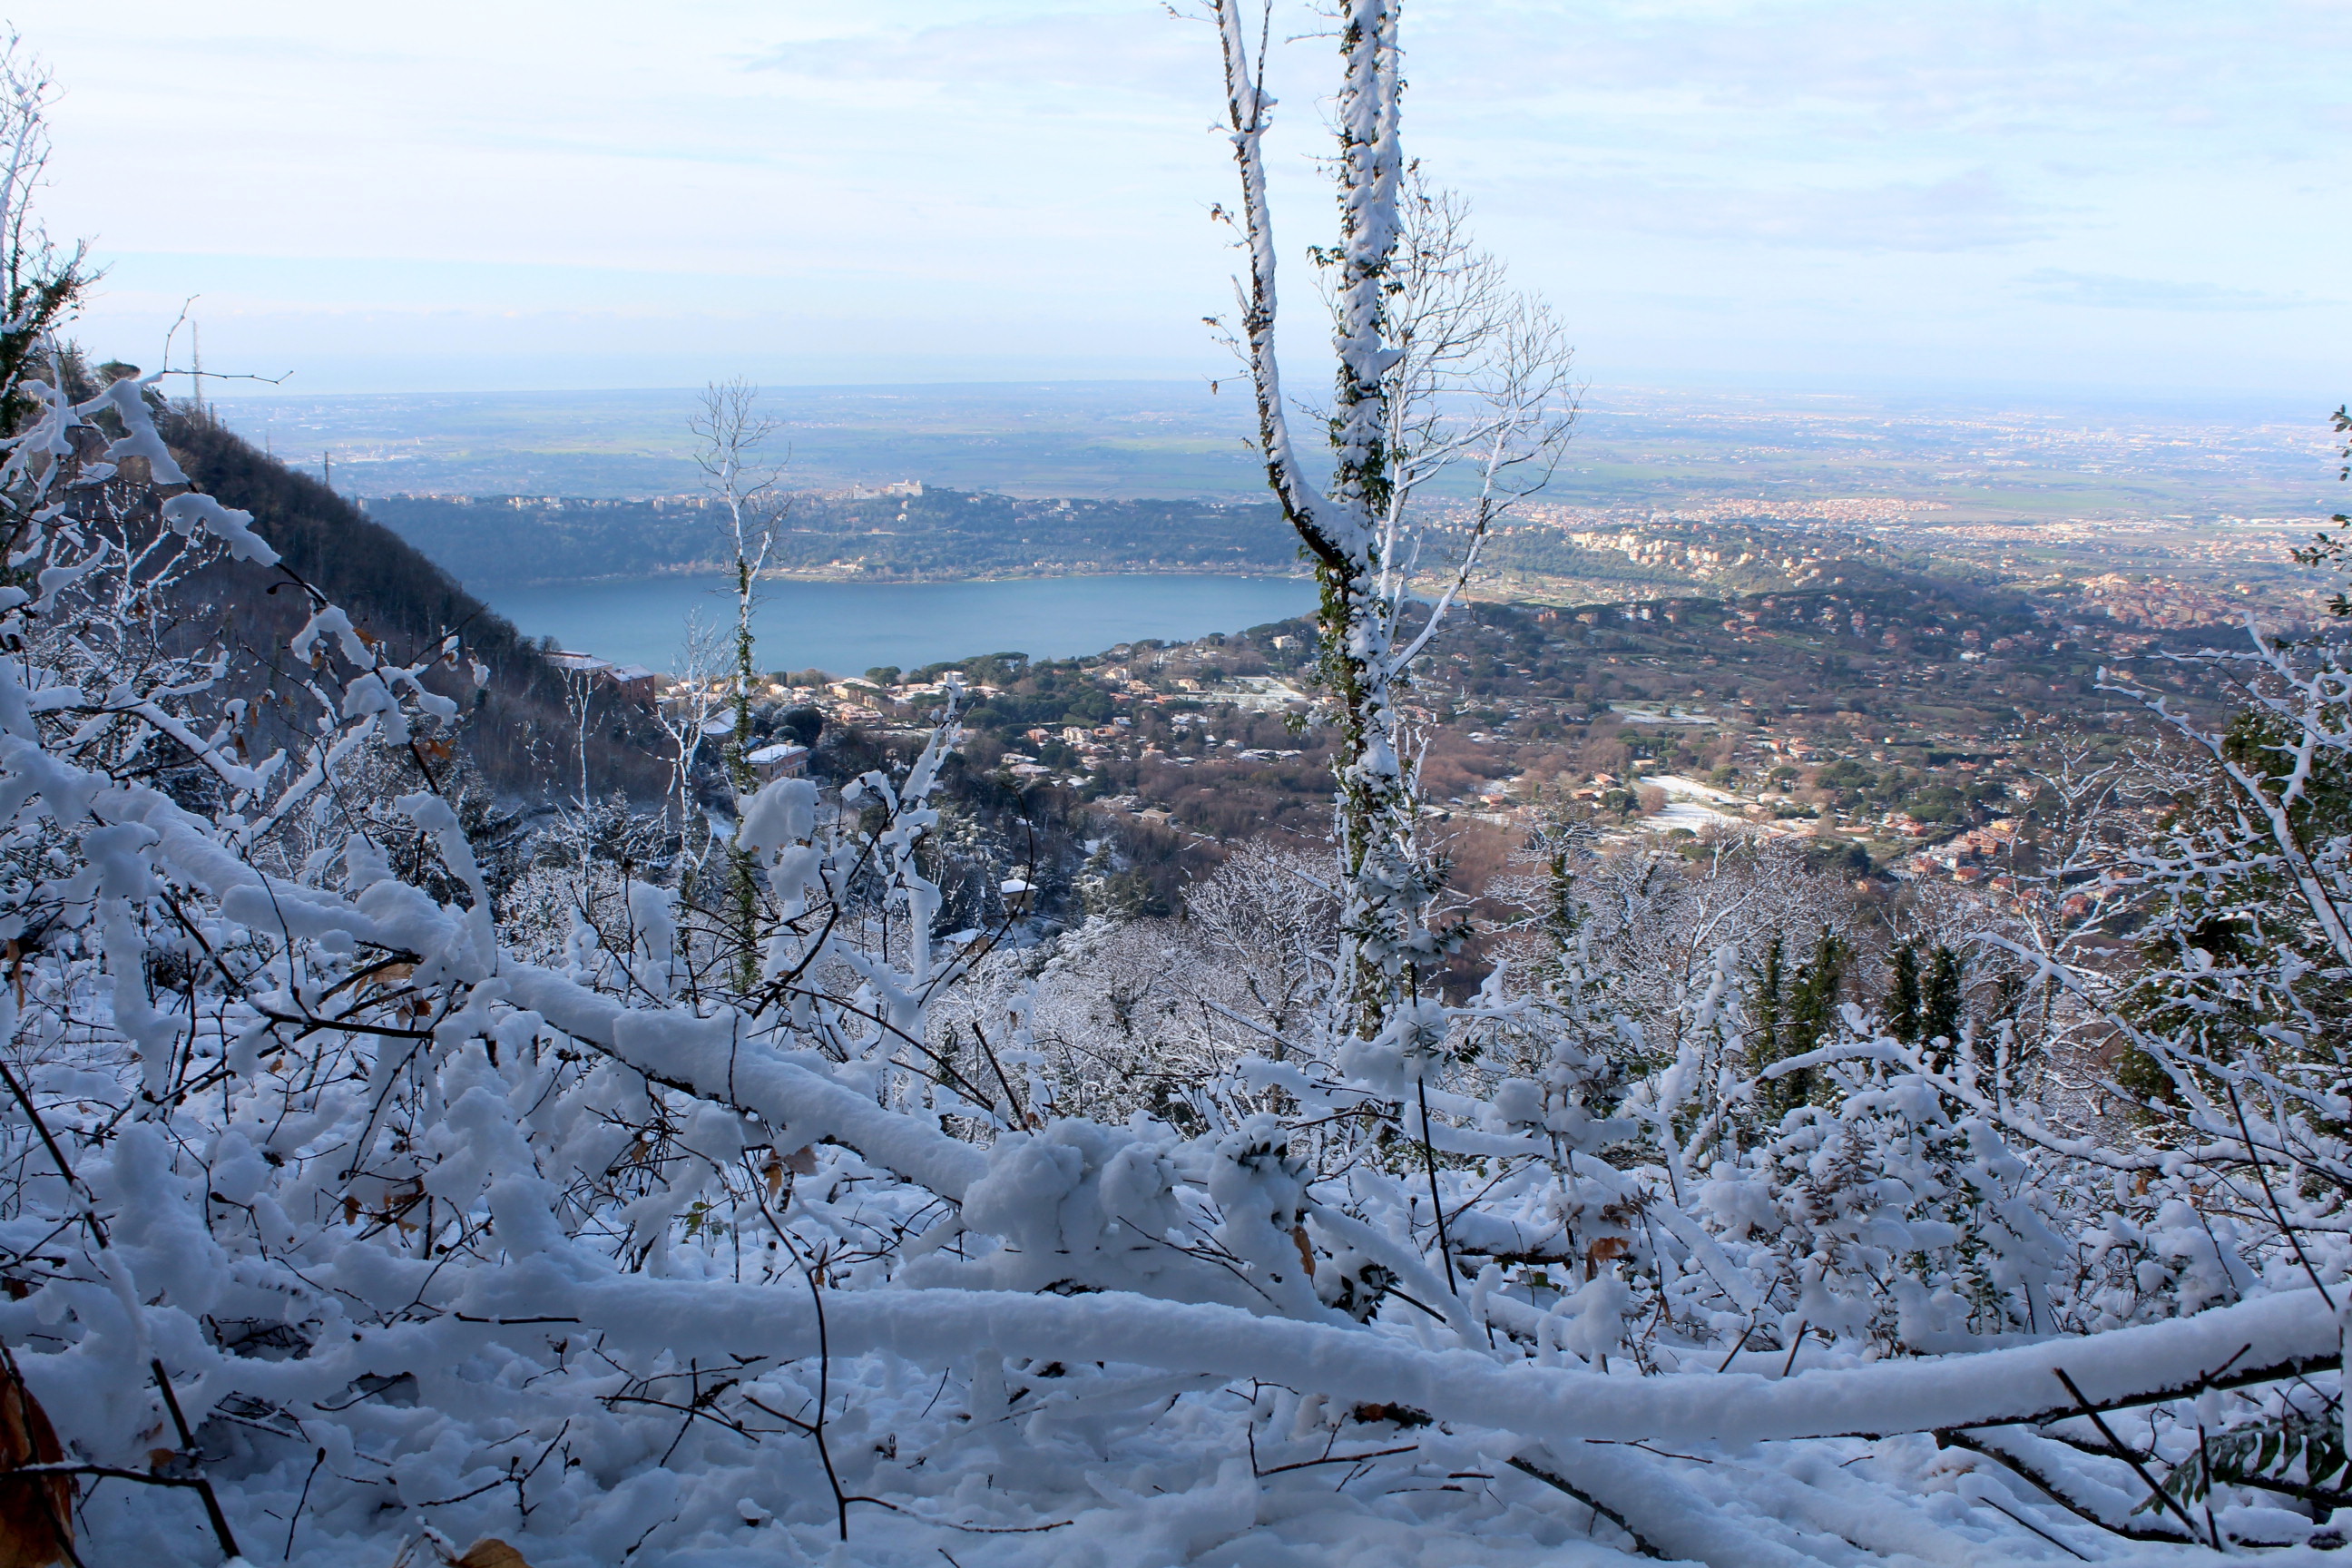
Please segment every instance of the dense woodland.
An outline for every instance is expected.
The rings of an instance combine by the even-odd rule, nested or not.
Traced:
[[[318,480],[262,454],[200,408],[178,404],[155,409],[158,431],[194,484],[252,516],[254,529],[313,590],[350,607],[357,629],[405,662],[425,663],[451,637],[466,649],[466,667],[436,676],[436,688],[460,699],[474,718],[452,742],[479,773],[479,790],[535,805],[545,797],[550,778],[577,773],[581,737],[562,677],[515,627],[462,588],[449,573]],[[275,653],[309,616],[306,600],[283,582],[268,583],[207,563],[173,581],[168,601],[186,637],[216,637],[249,655],[248,701],[287,680],[282,657]],[[592,773],[600,791],[658,792],[664,773],[654,729],[617,704],[606,704],[587,741]],[[283,742],[289,734],[268,703],[256,703],[256,742]],[[69,362],[68,381],[86,395],[97,392],[89,367]]]

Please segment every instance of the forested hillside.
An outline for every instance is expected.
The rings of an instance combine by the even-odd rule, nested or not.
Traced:
[[[554,776],[575,772],[579,742],[562,677],[538,648],[421,551],[311,477],[265,455],[201,411],[183,405],[160,411],[159,428],[194,482],[225,504],[252,513],[255,530],[278,552],[287,570],[349,613],[356,628],[404,662],[429,662],[453,636],[458,659],[436,677],[436,684],[465,700],[471,717],[455,741],[496,791],[536,803],[548,795]],[[281,645],[309,616],[310,603],[290,579],[257,584],[249,574],[207,569],[173,591],[187,611],[221,615],[248,649]],[[664,769],[653,752],[659,731],[617,710],[585,739],[596,786],[657,792]]]

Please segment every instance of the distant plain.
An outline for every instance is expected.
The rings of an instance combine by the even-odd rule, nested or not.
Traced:
[[[1547,492],[1552,501],[1599,507],[1871,497],[1940,502],[1949,521],[2297,516],[2336,510],[2326,409],[2277,402],[2062,404],[1993,396],[1669,390],[1613,386],[1588,388],[1570,456]],[[1245,387],[1202,381],[793,387],[763,391],[788,488],[823,489],[907,480],[1024,497],[1262,498],[1263,472],[1245,443],[1252,418]],[[299,465],[331,457],[337,488],[363,498],[398,493],[596,497],[680,496],[698,488],[688,425],[697,394],[672,389],[575,393],[224,397],[219,411],[238,430]]]

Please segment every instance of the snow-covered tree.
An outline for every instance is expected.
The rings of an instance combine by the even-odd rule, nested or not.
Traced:
[[[772,549],[781,513],[776,491],[778,470],[762,465],[776,424],[759,411],[757,388],[740,379],[709,385],[690,426],[697,441],[695,458],[719,510],[724,541],[731,552],[730,570],[736,613],[729,648],[733,726],[724,747],[727,774],[739,796],[749,798],[756,783],[750,756],[754,748],[753,717],[759,679],[753,623],[757,579]],[[758,896],[754,864],[739,842],[730,848],[730,889],[745,978],[753,973],[752,945]]]
[[[1222,45],[1227,129],[1241,185],[1234,223],[1247,260],[1232,323],[1217,323],[1250,375],[1257,410],[1257,439],[1273,494],[1313,561],[1320,591],[1320,667],[1328,720],[1336,730],[1337,818],[1348,996],[1360,1038],[1415,1035],[1431,973],[1459,936],[1431,917],[1443,876],[1421,838],[1413,746],[1402,704],[1413,665],[1475,565],[1477,547],[1496,517],[1548,479],[1573,416],[1566,335],[1545,306],[1509,290],[1500,262],[1472,245],[1460,200],[1422,183],[1402,154],[1398,7],[1383,0],[1337,7],[1342,68],[1332,116],[1339,238],[1314,252],[1330,300],[1337,379],[1331,405],[1314,411],[1329,432],[1330,479],[1318,488],[1308,458],[1294,441],[1277,355],[1276,251],[1265,146],[1275,104],[1265,86],[1272,5],[1216,0],[1211,14]],[[1467,539],[1437,605],[1422,613],[1411,595],[1423,563],[1420,492],[1457,466],[1474,467],[1478,480]]]

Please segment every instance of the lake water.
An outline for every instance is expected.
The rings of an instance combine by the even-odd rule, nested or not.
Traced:
[[[762,669],[820,668],[844,675],[887,664],[907,668],[994,652],[1019,651],[1039,658],[1096,653],[1123,642],[1150,638],[1173,641],[1238,630],[1308,613],[1317,600],[1309,580],[1163,574],[1135,574],[960,583],[879,584],[780,581],[761,582],[754,624]],[[734,612],[730,580],[715,574],[504,589],[483,584],[467,584],[526,634],[616,662],[667,670],[676,665],[690,612],[717,626],[731,625]]]

